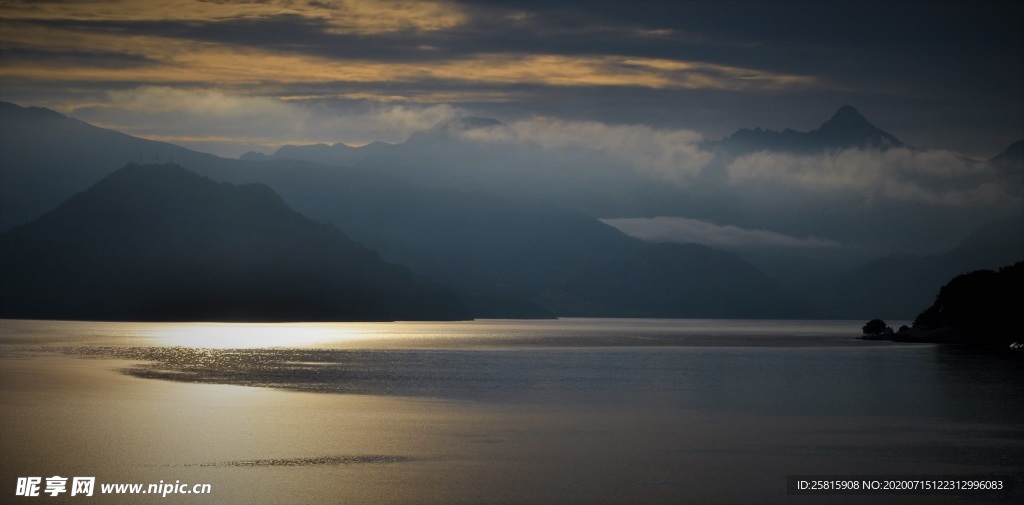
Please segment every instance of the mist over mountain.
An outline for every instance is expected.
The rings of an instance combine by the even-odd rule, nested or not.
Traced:
[[[4,170],[6,197],[0,206],[7,227],[38,215],[96,178],[106,170],[143,157],[173,157],[200,173],[220,178],[207,170],[253,171],[254,177],[238,181],[257,181],[278,170],[316,171],[312,164],[332,166],[340,176],[378,177],[424,188],[494,194],[513,202],[528,202],[571,210],[595,218],[647,218],[676,216],[753,230],[766,230],[791,237],[809,237],[855,246],[848,251],[865,258],[901,251],[924,255],[947,249],[983,223],[1024,213],[1024,170],[1000,169],[992,163],[974,162],[947,152],[914,150],[872,124],[851,107],[843,107],[818,129],[789,135],[817,145],[846,147],[812,151],[788,150],[785,140],[767,150],[734,154],[723,148],[712,149],[694,132],[671,132],[638,127],[540,121],[505,124],[488,118],[456,118],[415,134],[400,144],[286,146],[273,156],[251,154],[242,161],[215,158],[161,143],[132,138],[93,127],[88,136],[60,124],[44,128],[9,113],[2,117],[8,131],[22,131],[24,142],[5,134],[0,159],[11,170]],[[44,159],[76,161],[83,169],[57,168],[53,174],[18,161],[35,157]],[[49,111],[50,121],[89,126]],[[98,164],[91,151],[120,154],[103,156],[110,164]],[[704,243],[700,237],[664,238],[671,241]],[[89,140],[63,140],[66,132]],[[292,205],[302,205],[274,185]],[[299,209],[318,219],[330,219],[305,209]],[[53,177],[63,169],[76,175]],[[804,251],[816,260],[819,251]]]
[[[598,218],[647,218],[676,216],[750,229],[763,229],[794,237],[813,237],[857,246],[863,258],[895,251],[931,253],[943,250],[983,223],[1021,213],[1024,208],[1024,181],[1009,172],[944,151],[916,149],[876,126],[852,106],[842,106],[818,128],[807,132],[742,129],[721,140],[706,140],[694,132],[662,131],[640,126],[618,126],[538,120],[504,123],[488,118],[456,118],[411,135],[404,143],[380,146],[376,153],[359,159],[338,157],[333,163],[396,178],[422,186],[493,193],[514,200],[544,203],[567,208]],[[292,158],[323,161],[326,145],[284,147],[270,158]]]
[[[589,300],[576,281],[614,267],[640,275],[616,262],[657,263],[639,258],[648,245],[626,234],[640,230],[621,225],[630,219],[597,220],[611,216],[630,218],[657,242],[702,243],[737,253],[773,277],[775,285],[817,301],[817,309],[825,315],[885,316],[871,312],[871,284],[862,287],[856,274],[848,286],[839,281],[840,268],[903,252],[907,266],[894,268],[897,274],[923,271],[928,280],[957,273],[930,257],[944,255],[984,223],[1021,216],[1021,170],[1014,170],[1014,148],[983,163],[945,152],[914,149],[874,126],[852,107],[843,107],[818,129],[805,133],[775,132],[761,136],[768,150],[732,152],[691,132],[551,121],[503,123],[489,118],[457,118],[420,132],[400,144],[286,146],[272,156],[249,154],[241,160],[225,159],[92,126],[45,109],[4,104],[0,118],[0,176],[4,182],[0,213],[8,227],[37,217],[122,164],[147,158],[176,161],[216,181],[267,184],[295,211],[336,226],[386,259],[459,289],[462,300],[486,317],[539,317],[607,302]],[[906,288],[893,288],[888,299],[898,307]],[[638,279],[658,293],[657,278]],[[709,278],[730,278],[720,272],[709,272]],[[800,312],[776,306],[776,314]],[[912,278],[895,285],[915,285]]]
[[[281,159],[286,160],[300,160],[326,164],[346,165],[359,162],[392,146],[392,144],[381,142],[373,142],[363,146],[354,147],[341,143],[336,143],[332,145],[322,144],[302,145],[304,146],[286,145],[281,147],[276,152],[269,156],[255,152],[247,152],[238,158],[243,161],[264,161]]]
[[[451,291],[411,274],[407,269],[382,261],[376,253],[356,243],[332,226],[316,223],[291,210],[271,189],[261,184],[235,185],[219,183],[172,165],[131,165],[116,171],[37,220],[0,235],[0,316],[13,318],[84,319],[111,320],[300,321],[471,319],[471,315]]]
[[[545,147],[526,132],[491,118],[460,117],[439,123],[431,128],[413,133],[406,141],[396,144],[375,143],[359,148],[330,147],[330,151],[347,154],[328,157],[326,145],[286,146],[266,158],[280,160],[290,159],[323,162],[386,176],[430,188],[485,192],[518,201],[527,201],[567,208],[595,217],[610,214],[639,212],[660,201],[667,209],[680,197],[677,190],[647,176],[640,176],[623,161],[602,151],[580,146]],[[367,156],[353,156],[357,153],[366,152]]]

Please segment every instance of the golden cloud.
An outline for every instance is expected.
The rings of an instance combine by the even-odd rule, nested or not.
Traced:
[[[142,1],[106,0],[81,0],[72,2],[37,0],[10,0],[0,2],[0,19],[15,21],[36,20],[103,21],[182,21],[213,22],[237,19],[269,19],[281,16],[293,16],[324,21],[333,33],[372,34],[406,30],[429,31],[449,29],[465,22],[467,18],[455,5],[445,1],[415,0],[315,0],[304,1],[288,0],[164,0]]]
[[[396,62],[335,59],[307,54],[294,54],[215,43],[141,35],[125,35],[109,32],[100,33],[47,27],[25,23],[6,23],[0,31],[0,42],[4,47],[26,49],[51,55],[93,53],[125,55],[136,59],[113,67],[74,57],[65,58],[0,61],[0,77],[36,81],[67,82],[135,82],[152,85],[188,84],[245,88],[261,93],[272,87],[300,83],[408,83],[438,81],[495,85],[526,84],[552,86],[610,86],[679,89],[765,90],[812,86],[816,81],[811,77],[780,74],[701,62],[601,55],[591,56],[571,56],[548,54],[483,54],[437,61]],[[385,100],[394,100],[396,94],[380,95]],[[226,4],[212,4],[211,13]],[[423,96],[427,100],[437,101],[437,97]]]

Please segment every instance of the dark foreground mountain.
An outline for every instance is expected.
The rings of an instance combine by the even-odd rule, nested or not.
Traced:
[[[957,276],[942,287],[931,306],[916,317],[912,334],[919,339],[935,338],[940,335],[947,339],[953,338],[961,342],[999,348],[1004,348],[1015,342],[1022,342],[1021,332],[1022,322],[1021,318],[1024,313],[1024,261],[1001,268],[997,271],[981,270]]]
[[[1021,333],[1021,316],[1024,312],[1024,261],[994,270],[979,270],[959,275],[942,286],[932,304],[915,318],[912,329],[905,326],[895,332],[880,319],[873,320],[864,326],[864,338],[908,342],[925,342],[961,344],[1004,351],[1015,351],[1019,357],[1024,349],[1024,340]]]
[[[523,292],[533,294],[547,287],[558,274],[599,263],[640,244],[635,240],[587,215],[553,206],[526,202],[485,193],[445,188],[427,188],[375,170],[361,170],[290,159],[268,159],[261,161],[230,160],[99,128],[46,109],[0,103],[0,231],[35,219],[96,182],[116,167],[141,159],[173,159],[214,180],[238,184],[261,183],[271,187],[292,208],[316,220],[337,226],[353,239],[379,252],[385,260],[404,265],[443,283],[464,290],[460,295],[479,317],[551,317],[550,313],[522,299]],[[356,149],[360,152],[388,147],[378,143]]]
[[[734,255],[696,244],[663,243],[648,246],[632,254],[628,254],[599,267],[586,270],[543,296],[545,305],[560,315],[619,317],[718,318],[813,318],[819,315],[755,268]]]
[[[86,189],[106,175],[114,168],[134,162],[172,161],[196,169],[219,163],[221,159],[209,154],[201,153],[170,144],[133,137],[119,132],[94,126],[42,107],[21,107],[12,103],[0,102],[0,232],[39,217],[77,193]]]
[[[332,226],[316,223],[290,209],[271,189],[261,184],[234,185],[219,183],[172,165],[130,165],[115,172],[32,223],[12,229],[0,237],[0,314],[7,318],[114,320],[305,321],[317,320],[440,320],[467,319],[471,316],[450,291],[417,277],[405,268],[382,261],[376,253],[356,243]]]

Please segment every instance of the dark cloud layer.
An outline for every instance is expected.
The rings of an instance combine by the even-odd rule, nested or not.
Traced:
[[[479,115],[492,115],[506,120],[535,115],[697,130],[718,138],[740,127],[812,129],[841,104],[854,104],[880,125],[909,143],[928,148],[948,148],[975,157],[989,157],[1024,135],[1024,30],[1024,9],[1017,2],[856,1],[821,2],[791,1],[528,1],[462,0],[455,2],[350,2],[343,0],[308,2],[170,2],[150,9],[148,2],[105,3],[99,0],[77,4],[0,1],[2,99],[46,104],[65,111],[105,100],[103,90],[150,86],[213,89],[242,95],[286,98],[315,108],[357,102],[423,104],[447,103]]]

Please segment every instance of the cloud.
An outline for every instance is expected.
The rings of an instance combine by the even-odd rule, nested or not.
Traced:
[[[377,107],[365,116],[361,116],[354,126],[367,128],[363,135],[371,134],[375,130],[385,130],[400,131],[405,138],[413,132],[427,129],[459,115],[465,115],[458,108],[445,104],[426,106],[428,107],[400,105]]]
[[[558,156],[557,150],[561,148],[584,148],[591,151],[592,157],[603,158],[604,163],[625,164],[628,169],[661,179],[683,184],[700,173],[713,157],[711,153],[701,150],[700,143],[704,138],[698,133],[690,130],[674,129],[659,129],[641,125],[612,125],[591,121],[567,121],[542,118],[513,122],[504,127],[482,128],[467,131],[465,135],[473,139],[497,142],[519,142],[523,139],[530,139],[555,152],[549,155]],[[561,159],[552,163],[572,163],[578,160]]]
[[[391,85],[424,82],[444,82],[487,85],[536,85],[558,87],[636,87],[656,89],[703,89],[726,90],[771,89],[809,86],[813,81],[797,76],[790,76],[681,61],[627,58],[615,56],[568,56],[553,54],[481,54],[418,62],[397,62],[336,58],[148,36],[122,37],[114,35],[47,30],[45,34],[28,28],[9,33],[4,42],[17,49],[58,53],[65,52],[131,55],[144,64],[116,66],[91,64],[89,59],[54,63],[49,59],[11,61],[0,65],[0,77],[55,82],[145,82],[153,85],[198,84],[271,88],[281,84],[331,83],[342,89],[345,83],[387,83]]]
[[[1002,185],[986,165],[968,160],[946,151],[921,151],[898,148],[888,150],[850,149],[815,155],[807,155],[761,152],[740,157],[728,164],[726,170],[731,186],[752,191],[800,191],[808,193],[861,193],[868,204],[881,200],[895,202],[955,206],[989,205],[1006,207],[1020,205],[1023,199],[1016,184]]]
[[[214,89],[185,89],[166,87],[142,87],[128,90],[116,90],[108,92],[110,107],[127,109],[142,113],[184,113],[184,115],[201,116],[206,120],[213,118],[224,118],[232,121],[241,120],[247,121],[258,120],[286,121],[290,123],[304,120],[308,114],[301,113],[294,107],[284,102],[269,97],[237,95]]]
[[[465,112],[449,105],[416,105],[378,104],[360,108],[331,107],[311,102],[298,102],[269,97],[227,93],[221,90],[204,88],[190,89],[154,86],[145,86],[125,90],[111,91],[82,105],[58,108],[64,112],[91,123],[147,138],[177,143],[224,156],[235,156],[252,149],[271,151],[284,144],[343,143],[357,145],[379,140],[394,142],[402,141],[413,133]]]
[[[755,230],[729,225],[719,225],[700,220],[682,217],[659,216],[652,218],[636,218],[602,219],[603,222],[618,229],[628,235],[650,242],[662,242],[697,243],[711,246],[730,247],[767,247],[830,249],[844,247],[840,242],[812,237],[796,237],[762,229]]]
[[[263,20],[281,17],[296,17],[323,22],[331,33],[374,34],[401,31],[430,31],[450,29],[466,22],[467,18],[454,3],[442,1],[418,0],[312,0],[306,1],[284,0],[168,0],[158,1],[78,0],[73,2],[28,0],[0,2],[0,19],[27,21],[142,22],[153,21],[214,22],[239,19]]]

